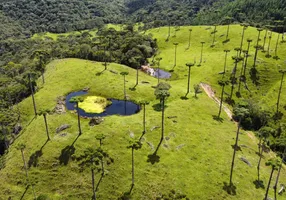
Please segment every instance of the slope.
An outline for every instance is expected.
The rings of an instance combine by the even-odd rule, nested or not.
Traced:
[[[200,41],[206,41],[201,67],[193,66],[191,78],[191,85],[201,82],[206,82],[212,85],[219,95],[220,87],[215,84],[222,76],[217,73],[222,70],[224,56],[223,49],[227,48],[232,49],[240,44],[240,26],[231,26],[230,42],[223,45],[223,37],[218,38],[213,48],[209,47],[212,42],[211,28],[203,27],[193,27],[191,48],[187,50],[189,27],[183,27],[176,33],[176,37],[170,37],[169,42],[165,42],[168,31],[167,27],[147,31],[157,38],[162,59],[160,67],[168,71],[174,67],[174,47],[173,42],[179,42],[177,64],[172,74],[173,78],[167,82],[172,86],[170,91],[171,95],[167,100],[166,117],[166,136],[158,153],[160,157],[159,162],[152,164],[147,161],[147,156],[153,152],[160,139],[160,129],[150,130],[155,126],[160,126],[161,113],[154,110],[158,101],[154,96],[152,86],[157,85],[157,80],[140,72],[139,80],[150,82],[150,84],[140,82],[135,91],[127,90],[128,97],[135,102],[146,99],[151,101],[147,108],[147,132],[145,136],[142,149],[135,151],[135,186],[132,192],[132,199],[155,199],[163,194],[169,195],[173,191],[184,194],[191,199],[262,199],[265,191],[255,188],[257,155],[257,141],[251,132],[241,131],[239,144],[241,148],[237,153],[234,175],[234,183],[236,187],[236,195],[230,196],[223,190],[224,182],[228,181],[232,150],[237,126],[223,113],[223,122],[214,121],[212,116],[217,114],[218,107],[205,93],[199,94],[198,99],[193,98],[193,88],[188,100],[183,100],[179,98],[186,93],[187,73],[186,62],[192,62],[195,56],[198,64],[200,57]],[[95,133],[103,133],[107,135],[103,143],[103,147],[115,161],[106,167],[107,172],[100,183],[97,193],[98,199],[117,199],[130,189],[131,177],[131,150],[126,148],[130,137],[134,134],[136,138],[140,138],[142,131],[142,112],[131,116],[114,116],[106,117],[103,123],[94,127],[89,127],[87,119],[82,119],[83,134],[77,138],[77,119],[74,113],[68,112],[62,115],[53,114],[48,116],[49,127],[51,131],[52,140],[46,143],[44,123],[42,117],[33,118],[33,114],[31,98],[28,98],[18,105],[22,112],[22,119],[27,125],[6,156],[6,167],[0,171],[0,188],[2,192],[0,198],[19,198],[24,194],[23,199],[32,199],[32,193],[30,186],[25,193],[26,184],[20,151],[16,149],[17,144],[26,143],[25,156],[31,164],[29,173],[37,195],[46,194],[52,199],[87,199],[91,197],[91,180],[89,168],[81,168],[74,158],[80,156],[89,147],[95,148],[99,145],[95,138]],[[112,64],[99,76],[94,75],[104,69],[101,63],[75,59],[54,60],[49,64],[46,74],[46,84],[42,86],[35,96],[38,109],[45,108],[54,108],[57,97],[65,95],[72,91],[77,91],[85,87],[90,87],[90,94],[101,95],[107,97],[123,99],[123,78],[118,74],[110,73],[110,69],[117,72],[128,71],[127,82],[127,88],[134,87],[136,71],[121,65]],[[259,60],[258,71],[266,76],[270,74],[274,77],[278,74],[277,69],[268,67],[278,64],[283,65],[283,59],[275,60],[271,58],[264,58],[263,54],[259,54]],[[260,90],[248,80],[254,98],[260,99],[259,94],[266,91],[273,92],[280,78],[269,78],[269,83],[261,81]],[[270,171],[264,164],[267,159],[275,155],[269,151],[262,160],[261,178],[266,186]],[[56,134],[55,129],[65,123],[72,124],[71,128],[63,135]],[[231,58],[235,53],[233,49],[227,62],[227,75],[231,72],[233,64]],[[256,38],[256,29],[249,27],[246,33],[246,37]],[[282,43],[279,50],[279,58],[285,56],[285,47]],[[218,36],[225,33],[226,27],[218,27]],[[244,157],[251,163],[251,167],[238,159]],[[65,151],[74,143],[74,150],[70,152]],[[284,183],[286,178],[284,173],[279,183]],[[62,158],[69,159],[66,164],[61,163]],[[246,91],[241,94],[246,97],[251,95]],[[267,68],[268,72],[264,74],[261,69]],[[100,177],[100,173],[96,173],[97,181]],[[276,101],[270,98],[270,102]]]

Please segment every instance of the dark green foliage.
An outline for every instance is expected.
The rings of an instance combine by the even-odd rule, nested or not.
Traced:
[[[258,130],[263,126],[267,125],[269,122],[271,117],[269,112],[266,111],[261,109],[257,104],[249,100],[248,101],[244,101],[238,102],[234,109],[233,118],[236,120],[240,119],[239,118],[237,115],[236,111],[235,113],[235,108],[243,107],[249,110],[249,113],[242,119],[241,124],[242,127],[247,130]]]
[[[121,6],[121,0],[112,0],[114,1],[106,0],[97,1],[81,0],[59,0],[55,1],[51,0],[9,0],[5,0],[0,2],[0,10],[2,10],[5,15],[19,22],[20,25],[32,33],[39,32],[48,31],[57,33],[75,30],[80,30],[96,28],[100,28],[105,23],[121,23],[123,20],[124,7]]]

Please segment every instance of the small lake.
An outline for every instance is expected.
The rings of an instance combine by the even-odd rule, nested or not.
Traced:
[[[121,100],[113,99],[107,99],[109,100],[113,103],[111,105],[106,107],[104,112],[102,113],[88,113],[83,110],[84,109],[79,108],[79,112],[80,116],[85,117],[92,118],[90,117],[95,117],[99,116],[100,117],[112,115],[123,115],[123,116],[135,114],[139,112],[140,110],[140,106],[130,101]],[[85,91],[77,91],[79,92],[74,92],[67,95],[66,98],[65,102],[66,104],[66,108],[69,110],[75,110],[75,103],[70,103],[69,101],[72,97],[85,95],[89,93]]]
[[[159,78],[164,79],[169,79],[171,77],[171,73],[165,71],[160,69],[158,70],[159,69],[155,69],[154,72],[154,77],[158,78],[159,75]]]

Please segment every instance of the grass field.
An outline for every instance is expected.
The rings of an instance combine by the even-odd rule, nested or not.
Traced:
[[[168,27],[146,31],[157,38],[161,57],[161,67],[167,71],[174,67],[174,42],[178,42],[177,57],[177,65],[174,69],[173,78],[167,81],[172,87],[170,91],[171,95],[166,102],[165,139],[158,152],[159,162],[153,164],[147,161],[149,155],[153,153],[160,139],[160,128],[150,131],[155,126],[161,126],[161,113],[153,109],[159,101],[155,99],[153,86],[157,85],[157,79],[139,72],[139,84],[134,91],[128,89],[134,86],[136,78],[136,70],[117,64],[108,64],[108,69],[99,76],[95,75],[104,69],[103,63],[74,59],[53,60],[47,67],[45,85],[41,85],[39,78],[39,90],[35,96],[38,109],[54,109],[58,97],[86,87],[90,88],[89,94],[119,99],[123,99],[123,77],[119,74],[123,71],[128,71],[126,86],[128,98],[135,102],[148,99],[151,103],[147,107],[147,132],[144,138],[142,148],[135,151],[135,186],[133,190],[131,199],[155,199],[163,194],[170,194],[172,189],[179,193],[186,194],[189,199],[263,199],[265,190],[261,188],[256,189],[254,182],[257,178],[256,166],[258,161],[257,148],[258,141],[252,132],[241,131],[239,143],[242,151],[237,151],[233,180],[236,187],[236,195],[229,195],[223,190],[224,182],[228,182],[229,178],[231,159],[237,126],[223,113],[223,122],[214,121],[212,116],[218,113],[218,105],[204,93],[199,94],[198,98],[194,98],[193,88],[188,100],[181,100],[181,96],[185,95],[187,83],[187,71],[186,62],[192,62],[195,57],[198,64],[200,57],[200,41],[206,41],[203,56],[203,61],[200,67],[196,66],[191,69],[191,85],[201,82],[205,82],[211,85],[219,97],[220,89],[216,82],[222,77],[218,73],[223,70],[224,54],[223,49],[231,49],[227,63],[227,75],[231,72],[233,65],[231,57],[237,53],[232,49],[240,45],[241,26],[233,25],[230,29],[230,43],[223,44],[226,27],[222,26],[218,27],[217,38],[214,48],[210,47],[212,40],[212,30],[207,27],[193,27],[190,49],[186,50],[188,43],[188,31],[190,27],[181,27],[174,38],[172,32],[169,41],[165,42],[168,32]],[[32,191],[30,186],[25,192],[26,185],[25,176],[20,150],[15,149],[18,143],[26,143],[24,152],[26,160],[30,163],[29,174],[31,180],[35,185],[35,191],[37,195],[46,194],[52,199],[91,199],[92,194],[91,175],[90,168],[82,169],[74,158],[79,156],[89,147],[95,148],[100,145],[94,136],[98,133],[103,133],[107,136],[103,141],[103,147],[114,160],[114,164],[106,165],[106,173],[99,185],[97,193],[98,199],[117,199],[130,189],[131,179],[131,150],[127,148],[130,137],[140,138],[142,131],[142,111],[137,114],[129,116],[113,116],[105,117],[103,123],[94,127],[88,126],[89,119],[82,119],[82,126],[83,134],[78,138],[77,119],[75,114],[70,112],[60,115],[48,115],[49,129],[51,133],[51,141],[46,143],[46,136],[43,117],[33,118],[32,101],[30,97],[19,104],[22,115],[22,122],[27,125],[14,143],[6,156],[6,167],[0,171],[0,199],[6,199],[10,196],[14,199],[32,199]],[[274,109],[279,84],[278,67],[285,67],[283,58],[286,54],[285,43],[279,45],[278,55],[282,59],[267,58],[259,51],[258,68],[261,84],[257,87],[248,80],[248,84],[251,94],[242,89],[242,97],[252,97],[259,102],[261,106],[267,106]],[[271,157],[275,157],[274,153],[265,153],[261,166],[261,178],[266,188],[271,169],[265,166],[265,161]],[[245,38],[253,38],[249,67],[253,63],[254,45],[257,35],[256,29],[249,27],[246,31]],[[72,125],[65,135],[55,133],[56,128],[65,123]],[[285,167],[283,167],[279,183],[286,183]],[[251,163],[251,167],[241,161],[242,156]],[[276,34],[273,34],[271,47],[275,46]],[[100,173],[96,173],[96,183],[100,178]],[[273,197],[273,191],[271,187],[269,196]],[[118,74],[111,73],[109,69],[118,72]],[[282,99],[286,100],[286,94],[282,94]],[[140,82],[145,80],[150,84],[144,84]],[[229,93],[229,86],[225,92]]]

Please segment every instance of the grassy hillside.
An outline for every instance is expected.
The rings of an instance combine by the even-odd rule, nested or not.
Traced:
[[[138,74],[140,82],[135,91],[127,90],[127,94],[131,100],[137,102],[141,100],[151,100],[147,108],[147,132],[144,138],[142,149],[135,151],[135,186],[132,192],[132,199],[155,199],[163,194],[169,195],[172,190],[186,195],[190,199],[262,199],[266,189],[256,189],[254,182],[257,178],[256,165],[258,161],[257,148],[257,140],[252,132],[241,131],[239,143],[242,151],[237,151],[233,180],[236,187],[236,195],[232,196],[223,191],[224,182],[228,182],[232,155],[236,129],[236,124],[223,113],[223,122],[214,121],[212,116],[218,113],[218,105],[204,93],[199,94],[198,98],[193,98],[193,88],[188,100],[181,100],[181,96],[185,95],[187,82],[187,71],[186,62],[192,62],[196,57],[197,65],[200,59],[200,41],[206,41],[205,45],[201,67],[196,66],[192,68],[191,77],[191,85],[201,82],[209,83],[216,91],[218,97],[221,89],[216,83],[222,77],[217,73],[223,70],[224,54],[223,50],[227,48],[232,50],[227,61],[227,76],[231,71],[234,65],[230,57],[236,54],[233,48],[240,46],[240,34],[242,30],[240,26],[231,26],[230,42],[223,45],[224,37],[219,37],[226,32],[226,27],[218,27],[217,38],[214,48],[210,47],[212,40],[211,29],[205,26],[193,28],[190,50],[186,50],[188,43],[188,31],[190,27],[182,27],[173,38],[173,28],[169,41],[165,42],[168,32],[168,27],[148,31],[146,34],[151,33],[157,38],[162,60],[160,66],[167,71],[173,69],[173,77],[168,82],[172,87],[170,91],[171,95],[166,102],[165,139],[158,153],[160,157],[159,162],[153,164],[147,161],[149,155],[153,153],[160,139],[160,129],[149,130],[161,124],[161,112],[155,111],[153,107],[159,102],[155,99],[153,86],[157,84],[157,80],[142,73]],[[22,112],[22,120],[27,126],[14,143],[5,157],[6,161],[6,167],[0,171],[0,199],[14,198],[32,199],[32,193],[31,186],[25,191],[26,185],[25,176],[20,151],[16,149],[17,144],[22,143],[27,144],[24,152],[27,162],[30,161],[29,174],[37,195],[46,194],[52,199],[90,199],[92,195],[90,168],[81,169],[74,157],[78,157],[89,147],[95,148],[99,146],[99,142],[95,138],[95,133],[103,133],[107,135],[103,142],[103,147],[115,161],[106,167],[107,172],[100,183],[97,193],[98,199],[117,199],[130,189],[131,179],[131,150],[126,148],[130,137],[134,134],[135,138],[140,138],[142,131],[142,112],[131,116],[113,116],[105,117],[103,123],[94,127],[89,127],[87,119],[82,119],[83,133],[78,139],[77,120],[76,115],[70,112],[60,115],[53,114],[48,116],[48,121],[52,139],[46,143],[46,136],[43,117],[39,116],[33,119],[32,100],[28,98],[18,105]],[[46,80],[45,85],[41,85],[35,96],[38,109],[55,107],[57,97],[79,90],[85,87],[90,87],[90,94],[123,99],[123,77],[105,70],[99,77],[95,75],[104,69],[101,63],[75,59],[54,60],[49,64],[45,74]],[[259,87],[252,84],[248,77],[248,85],[252,94],[243,89],[242,96],[247,98],[251,96],[265,105],[275,105],[276,92],[279,86],[278,65],[284,66],[283,56],[286,52],[285,43],[279,45],[279,60],[264,57],[264,53],[259,53],[259,63],[258,68],[260,79]],[[126,81],[127,88],[134,87],[136,71],[128,67],[116,64],[110,64],[107,68],[118,72],[129,71]],[[271,152],[264,154],[261,167],[261,179],[266,187],[270,172],[270,168],[265,166],[265,160],[276,155]],[[249,63],[251,67],[257,33],[256,29],[248,27],[245,38],[253,38]],[[55,129],[65,123],[72,124],[71,128],[66,131],[66,135],[55,134]],[[178,42],[177,65],[174,69],[174,47],[173,42]],[[251,163],[251,167],[240,160],[241,156],[245,158]],[[286,177],[283,172],[279,183],[286,183]],[[274,47],[276,34],[274,34],[271,46]],[[100,177],[100,173],[96,173],[96,183]],[[151,84],[144,84],[140,81],[147,81]],[[273,190],[270,188],[270,195],[273,196]],[[177,118],[167,118],[171,116],[177,116]],[[225,92],[229,93],[229,86]]]

